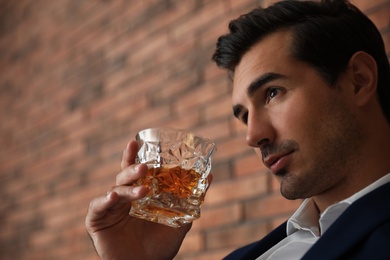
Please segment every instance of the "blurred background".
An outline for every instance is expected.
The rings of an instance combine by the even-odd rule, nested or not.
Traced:
[[[105,194],[114,185],[116,174],[120,172],[120,161],[123,149],[140,129],[156,126],[167,126],[191,130],[216,142],[219,147],[213,162],[214,180],[202,209],[202,218],[194,223],[176,259],[219,259],[237,247],[259,239],[286,219],[299,205],[300,201],[287,201],[279,195],[278,185],[266,171],[251,149],[245,146],[245,129],[232,117],[230,95],[232,86],[225,72],[218,69],[211,60],[217,37],[227,32],[228,21],[256,7],[268,5],[272,1],[236,0],[55,0],[0,0],[0,223],[0,259],[98,259],[84,227],[84,219],[91,198]],[[371,18],[381,31],[389,54],[390,46],[390,0],[354,0],[353,2]]]

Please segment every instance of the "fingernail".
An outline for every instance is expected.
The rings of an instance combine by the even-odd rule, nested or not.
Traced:
[[[132,191],[133,194],[138,195],[139,191],[141,190],[142,186],[137,186],[133,188]]]
[[[106,197],[107,200],[109,200],[112,193],[113,192],[107,192]]]

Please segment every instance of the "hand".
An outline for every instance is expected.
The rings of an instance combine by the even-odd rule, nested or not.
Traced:
[[[148,192],[148,188],[141,186],[132,186],[138,179],[143,177],[147,171],[147,166],[143,164],[135,164],[135,158],[138,148],[137,142],[131,141],[124,151],[121,163],[122,172],[117,175],[116,184],[106,195],[94,199],[90,204],[85,223],[88,232],[92,240],[98,255],[103,259],[173,259],[177,253],[186,234],[191,227],[191,223],[179,228],[174,228],[132,217],[128,214],[131,207],[131,202],[145,196]]]

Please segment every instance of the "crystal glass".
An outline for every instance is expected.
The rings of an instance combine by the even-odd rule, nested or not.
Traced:
[[[148,167],[148,172],[144,178],[139,180],[136,185],[141,185],[149,187],[150,191],[147,196],[139,200],[133,202],[130,214],[135,217],[140,218],[174,227],[179,227],[185,224],[192,222],[200,217],[200,209],[208,184],[207,177],[211,168],[211,157],[216,150],[215,144],[207,139],[186,131],[169,128],[151,128],[140,131],[136,137],[139,147],[136,163],[145,163]]]

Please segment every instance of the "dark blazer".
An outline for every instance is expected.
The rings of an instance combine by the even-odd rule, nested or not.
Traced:
[[[329,260],[330,259],[373,259],[377,260],[382,259],[390,259],[390,183],[387,183],[354,202],[329,228],[304,256],[302,259],[314,259],[318,260],[323,259]],[[273,246],[286,237],[286,221],[261,240],[241,248],[228,255],[225,259],[231,260],[242,259],[248,260],[257,258]]]

